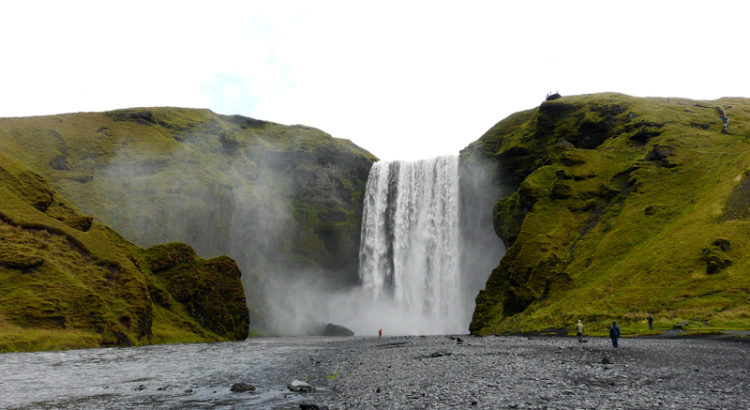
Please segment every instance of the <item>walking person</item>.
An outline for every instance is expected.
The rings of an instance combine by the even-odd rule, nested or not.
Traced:
[[[612,321],[612,325],[609,329],[610,338],[611,338],[614,349],[618,347],[618,339],[620,336],[620,329],[618,325],[617,326],[616,321]]]
[[[578,339],[578,341],[580,344],[583,340],[582,341],[584,327],[581,320],[578,320],[576,327],[576,331]]]
[[[647,317],[647,319],[650,331],[651,330],[653,330],[653,319],[654,321],[653,315],[649,313]]]

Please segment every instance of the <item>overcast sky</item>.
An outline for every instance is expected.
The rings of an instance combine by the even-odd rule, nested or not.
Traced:
[[[305,124],[353,141],[382,159],[417,159],[456,153],[510,113],[537,106],[551,90],[565,95],[612,91],[638,96],[675,96],[710,100],[723,96],[750,96],[749,8],[744,1],[415,1],[265,1],[217,2],[99,1],[9,2],[1,7],[0,116],[25,116],[146,106],[204,107],[223,114],[238,114],[285,124]]]

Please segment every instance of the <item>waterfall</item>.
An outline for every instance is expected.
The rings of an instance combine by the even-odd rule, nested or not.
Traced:
[[[359,275],[362,288],[375,305],[387,305],[389,310],[398,312],[397,318],[405,333],[420,334],[464,333],[468,325],[466,312],[469,301],[465,301],[459,266],[459,209],[458,158],[452,155],[429,160],[378,162],[373,165],[367,182],[364,205],[359,262]]]

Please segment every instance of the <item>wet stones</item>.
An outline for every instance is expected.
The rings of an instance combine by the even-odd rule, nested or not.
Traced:
[[[287,387],[290,391],[296,392],[305,393],[311,392],[315,390],[314,387],[307,383],[299,380],[294,380],[288,384]]]
[[[320,406],[315,404],[305,403],[301,403],[300,405],[300,409],[303,410],[327,410],[330,408],[327,406]]]
[[[231,386],[230,391],[235,393],[252,392],[256,390],[256,387],[252,385],[244,383],[236,383]]]

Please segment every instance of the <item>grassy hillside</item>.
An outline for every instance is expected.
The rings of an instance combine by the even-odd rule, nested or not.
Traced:
[[[263,309],[258,282],[300,274],[314,275],[339,284],[356,283],[363,193],[369,169],[375,158],[349,141],[334,138],[319,130],[303,126],[286,126],[239,116],[222,116],[207,110],[168,108],[138,108],[101,113],[85,113],[23,118],[0,118],[0,150],[9,153],[41,174],[79,209],[100,219],[139,245],[146,246],[173,241],[189,243],[203,256],[227,254],[237,260],[242,270],[248,303],[255,323]]]
[[[536,331],[547,329],[572,329],[577,319],[583,319],[588,332],[603,333],[612,320],[617,320],[625,334],[648,333],[645,317],[652,312],[657,332],[677,327],[698,333],[722,329],[750,329],[750,115],[750,99],[726,98],[711,102],[671,98],[635,98],[614,93],[567,97],[543,103],[539,108],[517,113],[497,124],[462,153],[462,157],[477,156],[498,161],[505,181],[513,187],[512,193],[496,202],[494,227],[507,246],[507,252],[479,296],[470,331],[481,334]],[[718,107],[723,107],[730,119],[729,134],[723,134]]]
[[[108,346],[123,346],[156,343],[245,339],[248,329],[248,317],[238,268],[230,258],[222,257],[206,260],[200,258],[185,244],[168,244],[145,250],[128,242],[111,229],[80,213],[48,185],[44,178],[0,151],[0,352]],[[195,283],[178,283],[179,276],[190,276]],[[171,257],[170,252],[183,255],[178,261]]]

